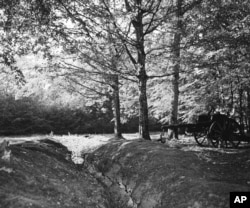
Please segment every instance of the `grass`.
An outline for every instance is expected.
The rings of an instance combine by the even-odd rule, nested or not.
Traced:
[[[88,153],[93,151],[105,144],[113,137],[113,134],[97,134],[81,135],[74,134],[70,135],[42,135],[22,136],[0,137],[0,143],[5,140],[11,141],[10,142],[10,144],[15,144],[24,142],[29,141],[37,141],[41,139],[48,138],[56,141],[61,143],[68,148],[68,150],[72,152],[72,160],[76,163],[83,163],[83,158],[82,160],[81,156],[83,152]],[[137,133],[131,133],[127,134],[123,134],[123,137],[128,140],[132,140],[140,138],[139,137]],[[160,134],[160,132],[155,132],[151,134],[152,140],[158,139]]]
[[[82,156],[81,158],[82,153],[87,153],[92,152],[101,146],[109,142],[109,140],[114,136],[111,134],[91,134],[89,135],[38,135],[28,136],[6,137],[0,137],[0,144],[4,140],[8,140],[12,144],[21,143],[27,141],[37,141],[41,139],[48,138],[56,141],[61,143],[68,148],[68,150],[72,152],[72,160],[76,163],[82,163],[83,161]],[[170,147],[176,147],[181,149],[185,151],[190,151],[201,152],[205,150],[224,151],[224,149],[221,149],[209,147],[199,147],[196,143],[193,137],[181,135],[180,136],[179,140],[175,140],[166,141],[166,145]],[[134,140],[139,138],[138,133],[130,133],[128,134],[123,134],[123,137],[128,140]],[[160,132],[150,132],[151,138],[154,141],[160,138]]]

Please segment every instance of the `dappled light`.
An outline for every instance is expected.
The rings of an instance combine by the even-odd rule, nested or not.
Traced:
[[[55,208],[173,208],[220,208],[229,207],[229,192],[250,191],[250,66],[250,2],[246,0],[209,1],[195,0],[100,0],[93,1],[87,0],[1,0],[0,7],[0,207],[9,208],[40,208],[44,207]]]

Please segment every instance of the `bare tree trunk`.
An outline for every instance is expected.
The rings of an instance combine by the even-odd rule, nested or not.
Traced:
[[[248,123],[247,131],[249,134],[250,130],[250,88],[248,88],[247,91],[247,122],[248,120],[247,124]]]
[[[135,28],[137,49],[137,67],[139,86],[139,106],[140,104],[139,111],[139,133],[140,137],[146,140],[152,140],[150,139],[149,128],[148,109],[147,96],[147,81],[148,77],[147,76],[145,67],[146,57],[144,45],[143,18],[143,11],[139,10],[137,14],[136,19],[132,21],[133,27]],[[141,6],[141,0],[137,1],[138,8],[142,7]]]
[[[139,78],[139,105],[140,103],[139,112],[139,133],[140,137],[146,140],[151,140],[150,138],[149,131],[149,127],[148,112],[147,95],[146,90],[147,78],[145,70],[142,70],[140,75]]]
[[[178,124],[178,116],[179,96],[179,82],[180,62],[180,56],[181,46],[180,48],[181,40],[181,36],[182,22],[181,17],[182,19],[182,11],[181,11],[183,0],[177,0],[177,7],[176,14],[177,20],[176,27],[176,31],[174,35],[174,39],[172,47],[173,49],[173,59],[174,63],[173,72],[174,74],[172,83],[173,97],[171,104],[170,124],[173,125]],[[178,128],[176,128],[172,130],[169,130],[169,137],[173,139],[173,135],[177,140],[178,138]]]
[[[112,82],[113,96],[112,95],[113,102],[113,106],[114,124],[114,134],[115,138],[120,139],[118,138],[123,138],[122,135],[121,127],[120,112],[120,105],[119,88],[119,79],[118,75],[112,75]]]
[[[230,85],[231,97],[231,109],[235,108],[234,107],[234,94],[232,81]]]
[[[243,119],[244,121],[243,116],[243,90],[241,85],[240,88],[238,92],[239,92],[239,108],[240,122],[241,127],[244,127],[244,124]]]

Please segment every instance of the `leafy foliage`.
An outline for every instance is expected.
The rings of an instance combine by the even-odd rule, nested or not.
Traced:
[[[148,102],[149,116],[162,123],[169,123],[171,111],[171,104],[174,94],[171,84],[173,80],[173,74],[176,63],[180,64],[178,122],[193,122],[196,115],[208,110],[212,106],[221,111],[234,113],[241,123],[250,126],[250,90],[249,86],[250,22],[250,4],[247,0],[227,1],[216,1],[182,0],[181,16],[176,16],[176,1],[141,1],[119,0],[115,1],[103,0],[99,1],[35,0],[1,1],[0,8],[0,55],[1,79],[7,80],[1,84],[1,110],[3,114],[2,121],[4,128],[23,129],[30,128],[27,132],[56,130],[54,131],[93,132],[97,131],[94,126],[99,126],[98,131],[111,131],[112,117],[112,94],[113,84],[111,79],[112,75],[119,75],[119,81],[122,119],[123,123],[130,121],[135,124],[140,116],[148,113],[140,112],[142,101],[146,103],[148,97]],[[173,46],[174,40],[174,34],[181,34],[179,59],[174,54]],[[181,23],[180,31],[176,26],[177,22]],[[143,99],[137,100],[144,92]],[[139,88],[145,83],[144,89]],[[37,127],[32,127],[35,123]]]

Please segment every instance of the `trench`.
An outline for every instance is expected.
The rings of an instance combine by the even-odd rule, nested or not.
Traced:
[[[228,207],[229,199],[229,192],[237,190],[244,191],[250,191],[250,174],[249,151],[241,152],[237,156],[230,154],[222,155],[221,153],[215,154],[208,152],[208,154],[180,150],[179,147],[173,148],[157,143],[140,140],[136,141],[117,141],[111,142],[90,153],[82,154],[82,164],[74,164],[69,156],[69,152],[65,146],[48,141],[37,143],[26,143],[11,146],[11,161],[3,161],[0,157],[0,207],[9,208],[24,208],[28,207],[35,208],[49,207],[54,208],[135,208],[164,208],[168,207],[183,208],[197,208],[201,207],[220,208]],[[212,160],[208,160],[209,153]],[[236,158],[240,158],[236,161],[232,161]],[[214,164],[215,160],[219,164]]]
[[[111,176],[113,175],[106,174],[100,170],[94,165],[88,162],[85,162],[83,166],[88,172],[91,176],[95,178],[98,182],[103,187],[105,191],[105,195],[106,199],[108,202],[107,208],[138,208],[138,202],[134,201],[131,195],[132,193],[132,188],[121,179],[122,178]],[[115,165],[113,170],[114,172],[119,169],[122,168],[118,165]]]
[[[23,208],[42,208],[46,207],[55,208],[80,208],[84,207],[89,208],[116,208],[125,207],[116,197],[116,192],[108,185],[114,182],[106,177],[102,176],[102,173],[97,171],[91,164],[76,164],[72,162],[71,154],[64,145],[49,140],[45,140],[37,142],[26,142],[12,145],[5,150],[8,156],[2,157],[1,151],[0,164],[0,208],[14,208],[18,207]]]
[[[168,207],[183,208],[199,208],[203,207],[218,208],[229,207],[229,193],[236,190],[245,191],[250,191],[250,165],[249,161],[250,151],[243,151],[236,154],[215,152],[208,151],[202,152],[186,151],[182,150],[178,147],[174,148],[162,145],[158,143],[137,140],[139,141],[121,141],[113,142],[103,146],[94,152],[85,155],[84,168],[105,188],[110,208],[164,208]],[[235,158],[241,158],[236,161]]]

